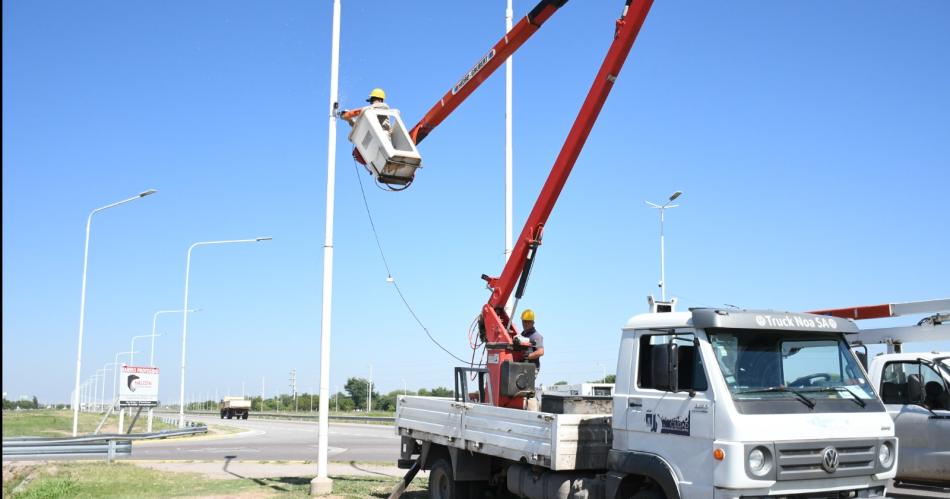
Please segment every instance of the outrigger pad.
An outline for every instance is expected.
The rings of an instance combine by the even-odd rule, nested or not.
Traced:
[[[526,362],[513,362],[507,361],[502,363],[501,368],[501,382],[500,387],[502,396],[513,397],[534,395],[537,369],[534,363]]]

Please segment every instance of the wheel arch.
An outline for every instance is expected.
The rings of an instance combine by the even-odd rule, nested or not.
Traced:
[[[608,461],[607,492],[606,497],[618,499],[622,497],[621,493],[638,488],[647,482],[655,484],[667,499],[680,499],[678,482],[672,467],[662,457],[652,454],[633,452],[623,452],[611,450],[608,455]]]

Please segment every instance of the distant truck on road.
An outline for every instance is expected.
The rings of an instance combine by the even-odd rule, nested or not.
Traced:
[[[234,418],[243,419],[248,419],[250,409],[251,405],[251,401],[242,397],[225,397],[219,405],[220,417],[230,419]]]

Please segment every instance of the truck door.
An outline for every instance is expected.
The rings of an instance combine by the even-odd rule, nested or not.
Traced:
[[[950,455],[945,450],[950,437],[950,382],[927,363],[915,360],[889,362],[885,364],[881,378],[880,394],[889,414],[895,422],[895,433],[899,440],[898,478],[906,480],[945,480],[950,470]]]
[[[714,434],[714,403],[702,357],[694,331],[651,330],[642,332],[638,339],[636,379],[628,403],[626,422],[628,447],[632,450],[660,455],[676,469],[684,497],[691,497],[690,488],[698,492],[711,490],[713,477],[710,463]],[[678,376],[678,390],[674,392],[656,381],[653,369],[655,360],[669,352],[669,343],[677,344]]]

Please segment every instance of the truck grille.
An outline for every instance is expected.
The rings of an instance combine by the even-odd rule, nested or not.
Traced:
[[[831,477],[842,477],[872,474],[875,469],[875,457],[878,444],[877,440],[863,439],[865,440],[829,440],[787,443],[776,442],[775,446],[777,454],[777,480],[786,480],[809,479]]]

